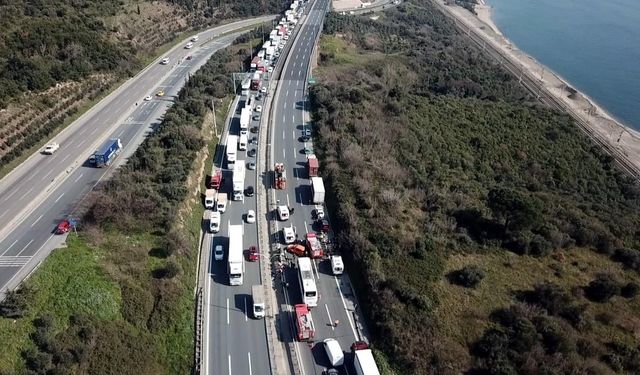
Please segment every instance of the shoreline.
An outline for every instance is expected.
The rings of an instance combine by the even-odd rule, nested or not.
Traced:
[[[631,164],[640,172],[640,132],[623,123],[610,114],[594,100],[572,86],[568,81],[521,50],[501,33],[491,16],[492,7],[483,0],[479,0],[475,7],[476,15],[459,6],[446,5],[444,0],[433,0],[440,6],[449,12],[460,22],[478,32],[489,43],[496,47],[500,52],[518,65],[532,77],[536,77],[538,81],[542,83],[546,90],[569,109],[567,112],[578,117],[586,123],[593,134],[608,144],[622,155]]]

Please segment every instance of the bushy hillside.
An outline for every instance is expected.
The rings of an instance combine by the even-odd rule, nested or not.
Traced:
[[[376,21],[358,17],[330,15],[325,23],[317,85],[311,91],[323,174],[332,193],[340,247],[350,258],[350,267],[364,300],[376,347],[388,355],[400,374],[440,374],[475,370],[487,373],[604,373],[612,371],[640,372],[638,288],[640,193],[637,183],[617,170],[612,159],[589,142],[568,116],[535,104],[512,77],[474,48],[430,3],[415,1],[386,12]]]
[[[120,81],[138,72],[150,56],[155,56],[158,48],[174,40],[182,32],[204,28],[231,19],[278,13],[289,6],[285,0],[259,0],[215,2],[204,0],[172,0],[154,1],[110,0],[106,1],[88,0],[67,0],[35,1],[17,0],[0,2],[0,119],[0,167],[7,165],[56,131],[72,115],[112,88]]]

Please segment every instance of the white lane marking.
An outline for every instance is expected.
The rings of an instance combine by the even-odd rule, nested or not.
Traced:
[[[299,73],[298,76],[301,76],[302,72],[302,70],[299,70],[298,73]]]
[[[346,314],[352,330],[353,336],[354,334],[354,339],[357,340],[358,338],[357,334],[348,309],[347,308],[342,291],[339,284],[338,278],[334,275],[334,279],[339,292],[340,297]]]
[[[326,311],[329,319],[330,325],[333,331],[334,329],[335,331],[335,327],[333,323],[334,323],[333,319],[332,319],[329,311],[328,306],[329,305],[325,304]]]
[[[295,115],[292,115],[292,123],[296,124],[295,123]]]
[[[295,132],[296,131],[292,130],[292,139],[295,139]]]
[[[284,147],[283,149],[283,159],[287,160],[286,159],[286,153]]]
[[[248,357],[249,371],[249,375],[252,375],[251,358],[250,352],[247,353]]]
[[[282,119],[283,123],[285,122],[285,118],[284,114]]]
[[[231,356],[232,355],[228,354],[228,361],[229,375],[233,374],[232,373],[231,368]]]
[[[319,280],[320,279],[319,272],[317,268],[317,265],[315,261],[313,263],[312,261],[313,270],[315,271],[314,274],[317,280]]]
[[[117,136],[115,137],[120,138],[123,133],[124,133],[124,129],[122,129],[117,135]]]
[[[33,238],[27,245],[25,245],[19,253],[18,255],[19,255],[26,250],[26,249],[30,244],[34,242]]]
[[[83,142],[78,142],[75,146],[75,148],[79,148],[85,143]]]
[[[56,203],[62,198],[62,197],[65,193],[64,192],[53,202]]]
[[[64,157],[61,161],[63,162],[71,155],[69,154],[68,154],[65,156]]]
[[[287,207],[290,207],[290,203],[289,196],[288,194],[286,195]]]
[[[295,157],[296,153],[296,150],[294,146],[293,150],[293,154]]]
[[[8,200],[11,196],[15,194],[18,190],[15,190],[12,192],[7,196],[2,200],[4,201]]]
[[[289,90],[286,91],[286,96],[290,95],[289,94]]]
[[[31,225],[32,228],[39,220],[41,220],[44,214],[41,214]]]
[[[229,309],[229,301],[228,297],[226,303],[227,307],[226,305],[227,313],[227,322],[228,326],[230,324]]]
[[[285,102],[283,107],[285,110],[287,106],[287,102]]]
[[[4,254],[10,250],[18,241],[19,240],[15,240],[7,249],[6,251],[5,249],[5,253],[4,251],[0,256],[4,256]]]
[[[84,175],[82,173],[73,181],[76,182]]]
[[[282,134],[283,141],[285,138],[285,133],[284,128],[282,132],[283,136]]]
[[[46,179],[53,171],[53,169],[52,169],[44,175],[42,179]]]
[[[296,86],[299,86],[300,82],[301,81],[296,81]]]
[[[245,318],[246,323],[248,320],[248,313],[247,302],[247,298],[245,298],[244,301]]]
[[[304,224],[305,228],[305,233],[309,233],[307,222],[305,220]]]

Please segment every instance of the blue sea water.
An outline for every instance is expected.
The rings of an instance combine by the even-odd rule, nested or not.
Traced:
[[[634,129],[640,130],[640,0],[487,0],[492,9],[492,18],[502,33],[519,48],[567,80],[572,86],[593,99],[609,113]]]

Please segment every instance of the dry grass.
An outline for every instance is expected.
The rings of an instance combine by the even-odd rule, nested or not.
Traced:
[[[599,273],[611,273],[619,280],[627,282],[631,281],[640,282],[640,277],[633,271],[625,270],[606,257],[589,250],[574,249],[563,253],[564,257],[555,257],[535,258],[527,256],[520,256],[501,250],[494,251],[484,254],[459,254],[450,256],[446,262],[445,274],[471,264],[481,266],[486,272],[486,277],[476,289],[469,289],[454,285],[443,279],[432,287],[440,304],[435,312],[437,328],[440,335],[448,337],[461,346],[467,346],[479,338],[487,326],[491,324],[488,319],[491,312],[502,307],[506,307],[515,302],[514,292],[532,289],[535,284],[546,281],[561,285],[567,290],[575,290],[588,284]],[[615,297],[605,304],[590,303],[583,297],[579,297],[582,303],[588,303],[587,315],[594,317],[606,312],[612,315],[611,325],[594,324],[590,335],[602,341],[618,340],[629,343],[640,334],[640,301],[636,298],[628,300],[621,297]]]

